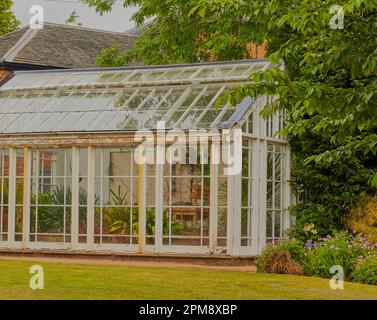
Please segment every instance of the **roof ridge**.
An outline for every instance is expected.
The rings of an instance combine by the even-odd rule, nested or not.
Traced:
[[[136,35],[134,35],[131,33],[140,30],[149,26],[156,20],[154,19],[149,21],[148,21],[140,25],[135,25],[134,27],[123,32],[123,34],[134,37],[138,38],[140,36]]]
[[[27,29],[28,27],[29,26],[24,26],[24,27],[17,29],[7,33],[0,36],[0,40],[2,40],[2,38],[7,37],[5,36],[11,35],[18,32],[22,31],[23,29]]]
[[[232,65],[253,64],[264,63],[268,64],[271,62],[267,59],[263,58],[264,59],[255,59],[233,60],[225,61],[203,62],[176,64],[150,65],[132,65],[121,67],[97,67],[81,68],[59,69],[35,70],[18,70],[13,73],[16,74],[35,74],[58,73],[69,73],[92,72],[96,72],[100,71],[103,72],[126,71],[158,69],[186,68],[193,67],[207,67],[221,65]]]
[[[118,32],[109,30],[106,30],[88,27],[78,26],[71,25],[65,24],[61,24],[53,22],[44,22],[44,25],[51,26],[53,26],[67,28],[82,30],[86,30],[95,32],[106,33],[114,34],[117,35],[130,36],[132,35],[128,35],[122,32]]]
[[[138,37],[130,34],[127,34],[127,30],[126,32],[120,32],[108,30],[99,29],[95,28],[78,26],[69,25],[56,23],[54,22],[45,22],[41,25],[53,26],[67,28],[75,29],[80,30],[84,30],[102,33],[106,33],[134,38],[136,37],[137,38]],[[13,31],[7,33],[1,36],[0,35],[0,40],[5,37],[14,33],[20,32],[24,29],[31,29],[30,27],[31,25],[29,24]]]
[[[25,31],[25,32],[21,37],[16,43],[16,44],[9,49],[5,54],[2,59],[2,61],[13,62],[13,61],[17,56],[22,49],[31,41],[38,32],[40,28],[30,28]]]

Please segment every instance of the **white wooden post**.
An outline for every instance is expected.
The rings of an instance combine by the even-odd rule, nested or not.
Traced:
[[[163,244],[163,165],[156,161],[157,162],[156,166],[155,175],[155,219],[155,247],[157,252],[160,252]],[[157,144],[157,158],[161,150]]]
[[[283,186],[284,197],[283,202],[284,215],[283,224],[283,231],[285,231],[289,228],[291,227],[291,216],[288,209],[292,202],[292,198],[291,187],[289,181],[291,173],[291,157],[290,148],[289,146],[285,146],[283,150],[284,150],[285,155],[284,160],[285,160],[283,165],[284,167],[283,177],[284,181]]]
[[[138,225],[139,223],[138,234],[138,253],[141,254],[144,252],[145,245],[146,225],[146,164],[138,164],[139,174],[138,182],[139,184],[138,189],[139,187],[138,194],[139,210],[138,214],[139,218]]]
[[[234,200],[234,176],[232,176],[228,175],[227,179],[227,183],[228,187],[227,188],[227,254],[229,255],[233,255],[234,241],[234,214],[233,210],[235,198]]]
[[[72,149],[72,194],[71,199],[72,203],[71,218],[71,245],[72,249],[76,249],[78,245],[79,241],[78,233],[79,229],[79,153],[80,149],[78,147],[74,146]]]
[[[241,214],[242,192],[242,172],[237,175],[234,176],[234,180],[233,187],[234,188],[233,193],[234,202],[233,209],[233,217],[234,221],[233,228],[233,235],[234,239],[233,246],[233,255],[238,255],[240,254],[241,244]]]
[[[233,171],[231,175],[228,175],[228,200],[227,223],[227,251],[229,255],[239,255],[241,247],[241,213],[242,191],[242,150],[235,150],[235,145],[233,140],[228,146],[230,148],[234,150],[234,158],[240,156],[241,158],[241,172],[237,173]]]
[[[260,143],[259,139],[252,142],[253,149],[252,164],[252,215],[251,220],[252,232],[252,236],[251,255],[257,255],[260,238],[260,232],[259,228],[260,220],[259,222],[260,202],[260,187],[259,189],[261,179],[260,174],[261,170],[260,169]]]
[[[16,149],[12,147],[9,150],[9,179],[8,202],[8,241],[11,246],[15,243],[15,229],[16,209],[15,205],[16,201],[16,172],[17,162]]]
[[[260,239],[258,247],[258,252],[262,251],[265,246],[266,242],[266,230],[267,208],[267,140],[260,140],[260,151],[259,162],[259,180],[260,178],[259,185],[259,239]]]
[[[95,150],[92,146],[88,146],[88,171],[87,194],[87,243],[88,249],[93,249],[94,245],[94,235],[95,213]]]
[[[142,173],[143,171],[142,180],[142,191],[143,195],[142,200],[142,232],[141,236],[142,240],[142,252],[144,252],[144,250],[146,242],[146,220],[147,194],[147,174],[146,176],[147,169],[147,165],[145,164],[144,163]]]
[[[258,226],[258,235],[257,253],[261,252],[265,246],[266,242],[266,234],[267,202],[267,141],[260,139],[258,142],[258,152],[256,160],[258,163],[258,190],[259,196],[257,201],[259,207],[257,212],[259,221]],[[267,129],[267,125],[266,120],[261,117],[258,117],[258,133],[260,137],[266,137],[268,134]],[[264,96],[261,101],[261,105],[259,105],[259,111],[265,106],[268,101],[268,97]]]
[[[22,242],[23,248],[27,248],[29,244],[30,238],[30,204],[31,170],[31,151],[28,147],[24,147],[24,161],[23,184],[23,215],[22,238]]]
[[[215,141],[215,143],[212,142],[211,146],[210,169],[210,205],[209,228],[209,245],[211,254],[216,254],[217,240],[218,218],[218,204],[217,206],[218,200],[218,160],[214,157],[218,158],[219,152],[219,147],[218,142]]]
[[[159,121],[157,124],[156,163],[155,178],[155,243],[155,248],[157,252],[161,251],[163,244],[163,168],[165,161],[165,124]]]

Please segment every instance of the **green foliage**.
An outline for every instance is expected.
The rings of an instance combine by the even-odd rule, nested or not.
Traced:
[[[112,204],[116,205],[116,207],[110,207],[105,209],[103,215],[103,219],[104,227],[110,232],[115,233],[126,234],[130,234],[131,224],[130,226],[131,221],[130,216],[131,209],[126,204],[127,194],[122,194],[121,194],[120,186],[117,193],[114,190],[110,189],[110,193],[112,197]],[[138,218],[138,215],[134,213],[132,221],[136,222]],[[132,230],[137,232],[137,225],[135,230],[135,226],[132,226]],[[132,209],[136,211],[136,208]]]
[[[68,228],[71,224],[71,209],[67,206],[64,210],[63,204],[71,205],[72,193],[70,188],[58,187],[54,187],[50,192],[40,193],[38,195],[38,233],[62,233],[64,230],[64,223]],[[86,228],[86,208],[79,206],[79,221],[81,230]],[[87,204],[87,192],[83,189],[79,189],[79,204]],[[36,212],[35,207],[31,206],[31,224],[34,225],[36,217]],[[31,201],[34,205],[36,202],[36,198],[33,194]]]
[[[112,47],[103,49],[101,53],[101,55],[96,58],[96,64],[100,66],[107,67],[107,66],[112,67],[120,67],[125,66],[126,62],[126,58],[124,54],[120,51],[119,44],[115,43]]]
[[[365,183],[373,169],[366,167],[372,164],[364,157],[357,157],[357,154],[353,154],[347,157],[341,157],[334,162],[330,167],[322,162],[315,162],[305,163],[306,159],[316,153],[326,152],[326,148],[331,148],[331,145],[325,141],[322,141],[309,134],[306,134],[299,139],[291,140],[292,151],[295,152],[295,160],[292,167],[291,184],[292,188],[298,199],[297,205],[291,207],[291,214],[296,215],[296,223],[293,235],[297,237],[306,237],[303,231],[306,225],[312,223],[314,224],[319,236],[324,236],[333,230],[339,230],[344,228],[348,213],[351,206],[357,206],[361,204],[361,195],[367,192],[372,192],[372,189]]]
[[[139,230],[139,209],[136,203],[131,209],[126,202],[127,194],[122,194],[119,186],[118,192],[110,191],[112,198],[112,204],[116,205],[116,207],[111,207],[106,209],[103,214],[104,227],[111,233],[126,234],[130,234],[131,228],[132,228],[132,235],[138,235]],[[154,208],[146,208],[146,235],[155,235],[155,212]],[[172,218],[171,225],[171,229],[172,235],[177,234],[183,227],[182,223],[174,218]],[[164,235],[169,234],[169,220],[167,212],[164,212],[163,219],[163,231]],[[132,222],[131,219],[131,210],[132,212]]]
[[[355,268],[351,275],[351,279],[356,282],[364,283],[366,284],[377,285],[377,255],[375,254],[373,255],[367,256],[362,258],[357,261]]]
[[[332,266],[338,265],[342,267],[344,271],[344,275],[347,280],[349,278],[353,270],[356,259],[360,256],[371,250],[362,237],[354,237],[346,232],[334,233],[334,236],[328,236],[313,245],[307,245],[308,249],[306,259],[303,264],[305,270],[308,274],[325,278],[329,278],[333,275],[329,272]]]
[[[83,25],[82,24],[79,20],[80,17],[74,9],[69,16],[65,21],[64,23],[67,24],[77,24],[79,26]]]
[[[283,58],[286,71],[275,68],[252,76],[253,84],[229,93],[226,98],[233,104],[246,96],[275,95],[280,97],[262,111],[263,116],[271,115],[278,110],[284,110],[287,124],[282,133],[290,142],[292,150],[295,154],[291,182],[294,191],[298,198],[298,204],[290,209],[296,217],[295,236],[302,236],[305,225],[313,223],[321,237],[332,230],[343,230],[350,207],[360,204],[361,195],[375,191],[374,183],[377,166],[376,156],[377,134],[377,38],[375,32],[377,24],[377,0],[359,1],[349,0],[335,1],[305,0],[298,7],[295,1],[278,2],[266,0],[261,13],[268,23],[267,38],[270,42],[270,58],[276,62]],[[344,21],[344,29],[330,29],[329,23],[333,16],[329,9],[334,5],[342,5],[345,14]],[[281,41],[275,41],[279,33]]]
[[[350,279],[354,281],[370,284],[377,284],[377,245],[369,243],[367,239],[361,234],[353,234],[343,231],[334,233],[333,237],[329,235],[315,242],[310,240],[305,243],[297,239],[289,240],[285,240],[279,243],[267,246],[257,259],[256,262],[258,272],[277,273],[303,274],[325,278],[329,278],[334,275],[330,273],[330,268],[334,266],[342,266],[345,279]],[[301,267],[301,273],[297,272]]]
[[[124,53],[114,49],[104,51],[97,62],[102,66],[119,66],[119,62],[142,62],[146,64],[161,64],[206,61],[214,59],[221,60],[229,60],[244,59],[249,57],[247,46],[250,42],[259,43],[265,40],[263,32],[265,21],[258,19],[258,1],[249,1],[235,0],[229,1],[217,0],[123,0],[124,7],[136,6],[140,9],[134,14],[133,19],[139,26],[153,19],[153,22],[146,27],[142,37],[136,41],[134,48]],[[97,10],[101,14],[109,11],[113,8],[115,1],[111,0],[81,0]]]
[[[13,0],[1,0],[0,3],[0,36],[1,36],[12,31],[16,30],[19,25],[19,22],[15,17],[12,11],[11,11],[13,4]]]
[[[300,241],[296,239],[290,239],[292,240],[287,240],[282,242],[278,244],[282,249],[286,250],[290,253],[291,257],[302,264],[306,260],[305,249],[301,241]]]
[[[284,1],[268,0],[258,1],[226,0],[123,0],[124,6],[137,5],[139,9],[133,18],[139,25],[152,18],[156,19],[147,28],[132,50],[124,54],[115,47],[108,50],[97,60],[104,66],[121,65],[133,61],[141,61],[146,64],[154,64],[205,61],[214,59],[221,60],[243,59],[248,57],[247,44],[251,42],[259,44],[267,40],[269,57],[274,62],[285,61],[284,70],[276,68],[252,76],[252,84],[230,92],[225,98],[234,104],[247,96],[269,95],[280,97],[263,109],[262,116],[268,116],[280,109],[285,111],[287,125],[281,134],[290,141],[294,156],[291,184],[298,199],[297,205],[291,207],[291,213],[296,216],[295,236],[305,237],[303,230],[307,224],[314,224],[319,236],[323,236],[331,231],[344,229],[347,216],[351,207],[359,205],[361,195],[375,191],[377,178],[376,146],[377,142],[377,0],[288,0]],[[334,18],[331,8],[335,5],[342,6],[344,14],[344,29],[332,29],[329,24]],[[115,2],[108,0],[82,0],[102,13],[111,10]]]

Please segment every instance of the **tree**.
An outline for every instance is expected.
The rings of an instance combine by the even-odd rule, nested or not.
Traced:
[[[228,94],[228,99],[234,103],[246,96],[256,96],[264,94],[280,97],[264,109],[263,115],[271,114],[278,110],[285,110],[288,123],[283,132],[284,136],[288,138],[295,154],[295,159],[291,184],[299,200],[298,205],[292,207],[291,212],[296,215],[296,231],[300,232],[306,224],[313,222],[323,235],[332,230],[343,228],[350,207],[359,203],[363,192],[375,192],[377,162],[376,158],[377,130],[377,0],[338,0],[334,1],[308,0],[302,1],[300,6],[295,6],[291,1],[284,1],[285,9],[278,6],[279,1],[266,1],[263,11],[269,26],[268,34],[277,34],[277,31],[290,31],[285,34],[286,40],[278,45],[270,57],[276,63],[280,58],[286,62],[287,73],[276,68],[253,76],[254,83],[246,88],[237,90]],[[341,22],[344,13],[344,26],[334,23],[330,27],[330,22]],[[333,15],[335,10],[339,17]]]
[[[1,36],[14,30],[18,28],[19,22],[15,17],[12,11],[11,10],[13,5],[13,1],[11,0],[1,0],[0,3],[0,36]]]
[[[82,26],[82,23],[80,22],[79,21],[80,16],[77,14],[76,10],[73,10],[69,16],[65,21],[64,23],[67,25],[70,24],[77,24],[78,26]]]
[[[358,203],[363,193],[374,192],[377,184],[377,116],[377,0],[257,0],[253,1],[233,0],[124,0],[124,6],[138,5],[140,9],[133,18],[139,24],[154,16],[155,20],[137,42],[135,48],[128,53],[121,53],[113,47],[112,53],[114,57],[122,56],[122,63],[133,60],[142,61],[147,64],[204,61],[212,59],[223,60],[241,59],[247,57],[247,43],[261,43],[267,40],[269,57],[274,62],[284,61],[286,70],[274,69],[255,74],[250,85],[230,92],[224,98],[235,104],[247,96],[271,95],[279,98],[262,110],[262,115],[266,116],[280,110],[284,110],[287,124],[282,133],[290,142],[295,156],[291,184],[300,202],[290,209],[296,217],[296,234],[300,234],[305,224],[314,223],[321,236],[334,229],[342,229],[350,207]],[[98,0],[83,0],[103,12],[111,10],[114,1]]]
[[[262,29],[265,25],[255,18],[257,1],[231,0],[233,1],[213,0],[208,2],[199,0],[123,0],[124,7],[133,6],[138,6],[139,10],[132,17],[139,26],[150,20],[155,19],[145,29],[143,36],[136,41],[134,48],[124,53],[120,51],[117,45],[104,51],[98,62],[103,66],[120,66],[128,62],[141,62],[148,64],[188,63],[212,60],[236,60],[249,58],[249,43],[255,43],[260,44],[264,41]],[[115,4],[115,0],[81,0],[102,14],[111,10]]]

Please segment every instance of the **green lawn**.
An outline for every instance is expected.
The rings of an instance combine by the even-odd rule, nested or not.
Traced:
[[[197,269],[186,267],[172,267],[107,265],[75,264],[9,260],[0,260],[0,299],[377,299],[377,287],[351,283],[345,283],[345,290],[331,290],[328,280],[297,276],[261,274],[244,272],[202,269]],[[45,290],[30,290],[29,285],[30,276],[29,269],[34,263],[43,266],[45,274]]]

